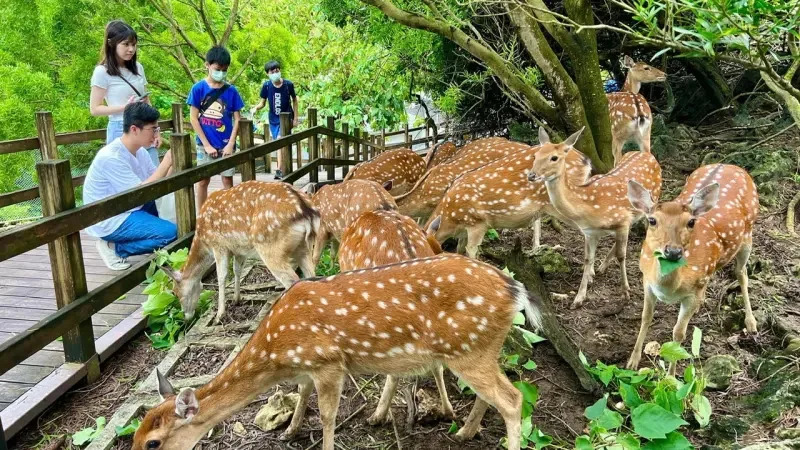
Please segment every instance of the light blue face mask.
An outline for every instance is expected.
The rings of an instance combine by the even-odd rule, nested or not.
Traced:
[[[281,72],[276,72],[274,73],[270,73],[269,76],[270,81],[274,82],[272,83],[279,81],[281,78]]]
[[[211,78],[218,82],[221,82],[226,79],[227,71],[212,70],[211,73]]]

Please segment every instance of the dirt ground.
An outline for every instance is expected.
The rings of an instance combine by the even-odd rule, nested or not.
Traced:
[[[773,187],[774,204],[763,207],[754,232],[754,249],[749,266],[750,294],[761,332],[754,336],[744,334],[739,288],[730,265],[715,275],[708,288],[706,301],[689,325],[703,329],[702,358],[720,354],[733,355],[744,369],[726,391],[708,393],[714,412],[713,419],[744,417],[750,407],[744,400],[761,389],[772,378],[759,373],[763,359],[781,348],[781,342],[761,318],[770,315],[800,317],[800,242],[786,234],[783,221],[788,200],[798,188],[785,179]],[[641,274],[637,265],[645,228],[641,224],[633,226],[628,247],[627,270],[631,287],[631,301],[624,300],[619,284],[619,266],[613,263],[605,274],[597,274],[582,309],[568,309],[582,277],[583,237],[578,231],[567,228],[560,232],[545,224],[541,243],[554,248],[566,260],[566,272],[544,273],[547,291],[567,296],[551,300],[564,325],[588,359],[622,366],[626,362],[638,332],[642,302]],[[406,407],[403,393],[414,383],[433,397],[437,396],[432,376],[403,378],[392,408],[393,424],[372,427],[365,422],[376,406],[384,376],[363,376],[346,380],[338,416],[337,449],[476,449],[497,448],[506,431],[502,419],[491,407],[483,422],[484,428],[472,442],[457,443],[449,432],[450,420],[418,423],[411,431],[406,430]],[[152,349],[143,335],[126,346],[104,365],[103,382],[71,392],[12,441],[12,449],[45,448],[60,436],[91,425],[99,415],[110,417],[135,384],[146,376],[161,357],[161,352]],[[583,391],[570,368],[562,361],[547,341],[536,345],[533,356],[539,368],[522,376],[539,387],[539,398],[534,414],[534,424],[558,440],[573,442],[587,424],[582,412],[597,399]],[[202,440],[197,449],[311,449],[321,440],[321,425],[316,405],[314,393],[302,429],[291,442],[277,440],[285,425],[272,432],[262,432],[252,423],[256,413],[274,389],[215,428],[210,438]],[[664,181],[662,199],[674,198],[688,174],[687,168],[698,167],[702,153],[662,159]],[[800,414],[795,408],[764,424],[753,424],[735,440],[740,444],[775,440],[774,429],[781,424],[791,424]],[[678,311],[677,305],[658,304],[647,341],[669,342]],[[193,357],[205,362],[192,365],[187,358],[175,371],[179,376],[206,374],[224,361],[225,355],[212,348],[193,349]],[[461,394],[452,374],[446,373],[447,390],[461,426],[472,405],[473,397]],[[511,247],[520,237],[527,246],[532,242],[531,230],[502,231],[498,240],[484,242],[485,246]],[[255,317],[261,303],[231,305],[225,324]],[[697,447],[714,447],[717,437],[711,429],[686,433]],[[247,283],[268,283],[271,277],[258,267],[248,276]],[[781,144],[800,149],[800,136],[788,135]],[[600,260],[611,248],[611,238],[603,240],[597,256]],[[116,449],[130,448],[130,438],[118,441]],[[285,385],[274,388],[294,393],[296,387]],[[217,283],[212,275],[205,287],[215,289]],[[240,435],[233,430],[238,421],[246,431]],[[653,364],[644,357],[642,366]]]

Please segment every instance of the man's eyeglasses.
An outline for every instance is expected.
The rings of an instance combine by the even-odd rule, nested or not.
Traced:
[[[152,129],[154,134],[159,134],[161,130],[160,126],[154,126],[156,127],[147,128],[149,127],[142,128],[145,129]]]

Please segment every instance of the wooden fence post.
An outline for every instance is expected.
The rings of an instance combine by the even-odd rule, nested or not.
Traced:
[[[172,105],[172,115],[173,129],[173,133],[184,133],[183,114],[183,104],[179,102],[173,102]]]
[[[361,161],[361,144],[360,140],[362,139],[362,134],[360,128],[355,128],[353,133],[354,137],[354,155],[353,159],[357,161]]]
[[[193,186],[191,183],[190,185],[175,192],[176,219],[179,237],[184,235],[194,230],[196,226],[195,197]],[[192,156],[191,139],[189,135],[185,133],[173,133],[170,138],[173,163],[173,172],[177,173],[192,167]]]
[[[315,134],[309,138],[309,158],[311,162],[319,157],[319,134]],[[310,128],[317,126],[317,108],[308,108],[307,112],[308,126]],[[310,182],[314,183],[318,183],[318,174],[319,168],[316,167],[308,173]]]
[[[240,148],[239,151],[243,151],[248,150],[254,146],[254,139],[252,127],[252,121],[248,119],[241,119],[239,123],[239,127],[238,131]],[[256,179],[255,159],[251,157],[239,167],[240,173],[241,171],[242,182],[254,180]]]
[[[60,310],[87,293],[87,286],[80,237],[77,232],[57,239],[48,244],[57,306]],[[76,207],[69,160],[51,160],[37,163],[36,167],[39,179],[39,188],[42,201],[42,212],[45,218]],[[87,382],[92,383],[100,377],[99,357],[96,352],[91,318],[86,318],[62,337],[66,362],[85,363],[87,368]]]
[[[350,159],[349,155],[350,151],[350,139],[342,139],[342,159],[346,160]],[[342,179],[344,179],[349,171],[349,166],[346,164],[342,164]],[[342,132],[347,135],[349,132],[349,124],[345,123],[342,123]]]
[[[386,141],[386,129],[382,127],[380,137],[380,147],[379,152],[381,152],[385,151]]]
[[[266,143],[272,141],[271,129],[268,121],[263,125],[264,135],[264,142]],[[265,173],[271,173],[272,169],[271,164],[272,166],[272,153],[269,153],[264,156]]]
[[[429,140],[430,136],[430,132],[427,120],[426,119],[425,128],[425,145],[426,147],[430,147]]]
[[[37,133],[40,143],[40,149],[42,160],[57,159],[58,157],[55,128],[54,127],[52,113],[48,111],[39,111],[35,113],[35,118]]]
[[[2,421],[1,419],[0,422],[0,450],[8,450],[8,446],[6,441],[5,432],[3,428]]]
[[[334,136],[328,136],[326,141],[325,158],[334,159],[335,140]],[[327,176],[327,180],[331,181],[335,179],[335,165],[326,165]],[[335,123],[335,118],[329,115],[326,119],[326,127],[334,132],[336,130]]]
[[[410,149],[412,148],[410,136],[408,123],[406,122],[404,126],[404,139],[406,147]]]
[[[288,145],[280,150],[280,169],[284,176],[288,175],[292,172],[291,149],[291,144],[286,144]],[[291,120],[289,112],[282,112],[280,115],[280,125],[281,129],[280,133],[280,137],[285,137],[290,134]]]

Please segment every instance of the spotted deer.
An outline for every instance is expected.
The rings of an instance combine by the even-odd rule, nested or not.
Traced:
[[[647,216],[648,228],[640,258],[640,267],[643,274],[644,302],[640,330],[627,366],[634,369],[638,367],[643,344],[652,321],[656,300],[666,303],[681,303],[676,325],[673,329],[673,341],[683,342],[689,321],[703,303],[708,282],[714,272],[736,259],[736,272],[743,296],[746,331],[757,332],[757,324],[752,312],[748,289],[747,263],[752,249],[752,234],[759,207],[759,201],[755,183],[746,170],[733,165],[715,164],[700,167],[690,175],[681,193],[674,201],[660,203],[635,181],[628,182],[628,196],[632,206]],[[669,272],[661,268],[663,259],[679,267]],[[674,374],[674,364],[670,369]]]
[[[534,222],[534,247],[540,247],[540,213],[547,213],[563,219],[550,204],[546,188],[542,181],[531,182],[527,179],[535,156],[539,151],[548,151],[555,147],[554,151],[573,150],[566,153],[566,167],[568,179],[574,183],[583,183],[588,179],[592,168],[589,158],[578,151],[560,144],[552,144],[544,130],[540,128],[539,134],[542,145],[521,150],[463,175],[451,186],[425,226],[428,233],[434,234],[438,242],[443,242],[448,238],[465,232],[467,236],[466,253],[474,259],[488,228],[524,228]]]
[[[625,56],[623,64],[629,70],[622,91],[607,94],[609,112],[612,128],[612,148],[615,164],[620,162],[624,145],[628,142],[635,142],[640,151],[650,152],[652,116],[651,110],[647,101],[639,92],[642,83],[666,81],[666,73],[642,62],[634,62],[629,56]]]
[[[585,251],[583,275],[579,290],[571,306],[574,310],[585,301],[587,288],[595,273],[594,266],[596,249],[600,238],[607,235],[613,235],[615,239],[614,246],[598,270],[601,274],[606,270],[615,254],[621,268],[621,286],[627,299],[630,295],[625,263],[629,229],[632,222],[641,217],[642,213],[631,207],[627,197],[627,184],[629,180],[637,181],[657,199],[661,190],[661,168],[653,155],[647,152],[630,152],[624,155],[619,164],[607,174],[593,176],[585,184],[572,184],[566,175],[566,157],[583,130],[583,128],[567,139],[561,147],[552,146],[537,153],[529,179],[533,182],[543,180],[551,203],[555,210],[577,227],[585,235]]]
[[[469,171],[485,165],[496,160],[530,147],[525,144],[511,141],[498,137],[493,137],[475,140],[459,149],[458,153],[445,163],[435,166],[423,175],[417,183],[408,193],[395,197],[400,213],[418,219],[426,220],[440,202],[448,188],[456,178]]]
[[[428,153],[425,158],[426,166],[426,171],[433,167],[444,163],[453,157],[458,152],[459,148],[451,141],[446,141],[434,146]]]
[[[374,181],[383,185],[390,182],[390,194],[395,195],[400,195],[409,191],[426,170],[426,163],[423,158],[410,149],[400,148],[381,153],[368,161],[357,164],[345,177],[344,181],[360,179]]]
[[[167,267],[161,268],[174,282],[174,291],[181,303],[186,319],[193,317],[202,288],[201,278],[213,259],[216,263],[219,292],[215,323],[219,323],[225,312],[225,286],[228,273],[229,261],[233,259],[234,287],[234,297],[237,301],[240,296],[240,272],[242,264],[248,257],[260,257],[273,276],[287,289],[298,279],[295,269],[299,265],[305,277],[315,276],[315,272],[311,257],[312,245],[320,226],[320,217],[306,194],[285,183],[257,181],[247,181],[229,189],[211,193],[203,205],[197,218],[195,236],[185,264],[181,271],[174,271]]]
[[[495,406],[505,421],[509,449],[520,450],[521,394],[501,371],[498,360],[503,343],[517,311],[523,310],[531,325],[538,327],[541,322],[537,299],[530,297],[524,286],[490,265],[457,255],[438,255],[390,265],[341,273],[324,279],[302,280],[283,293],[238,355],[213,380],[197,389],[185,388],[176,393],[167,380],[159,374],[159,391],[165,399],[161,404],[147,412],[134,436],[134,449],[190,449],[214,426],[248,404],[279,382],[291,380],[299,383],[300,397],[291,423],[281,439],[287,439],[298,431],[313,385],[316,389],[323,430],[323,450],[334,450],[335,422],[344,379],[347,373],[379,373],[396,375],[418,371],[444,364],[479,394],[470,415],[456,436],[460,439],[471,439],[477,432],[488,404]]]
[[[358,179],[345,181],[339,184],[325,185],[312,196],[313,207],[318,210],[321,216],[321,224],[314,243],[313,262],[316,266],[328,241],[332,239],[339,242],[345,229],[363,213],[377,209],[386,210],[396,210],[397,206],[394,200],[386,188],[391,189],[391,180],[383,187],[374,181]]]

